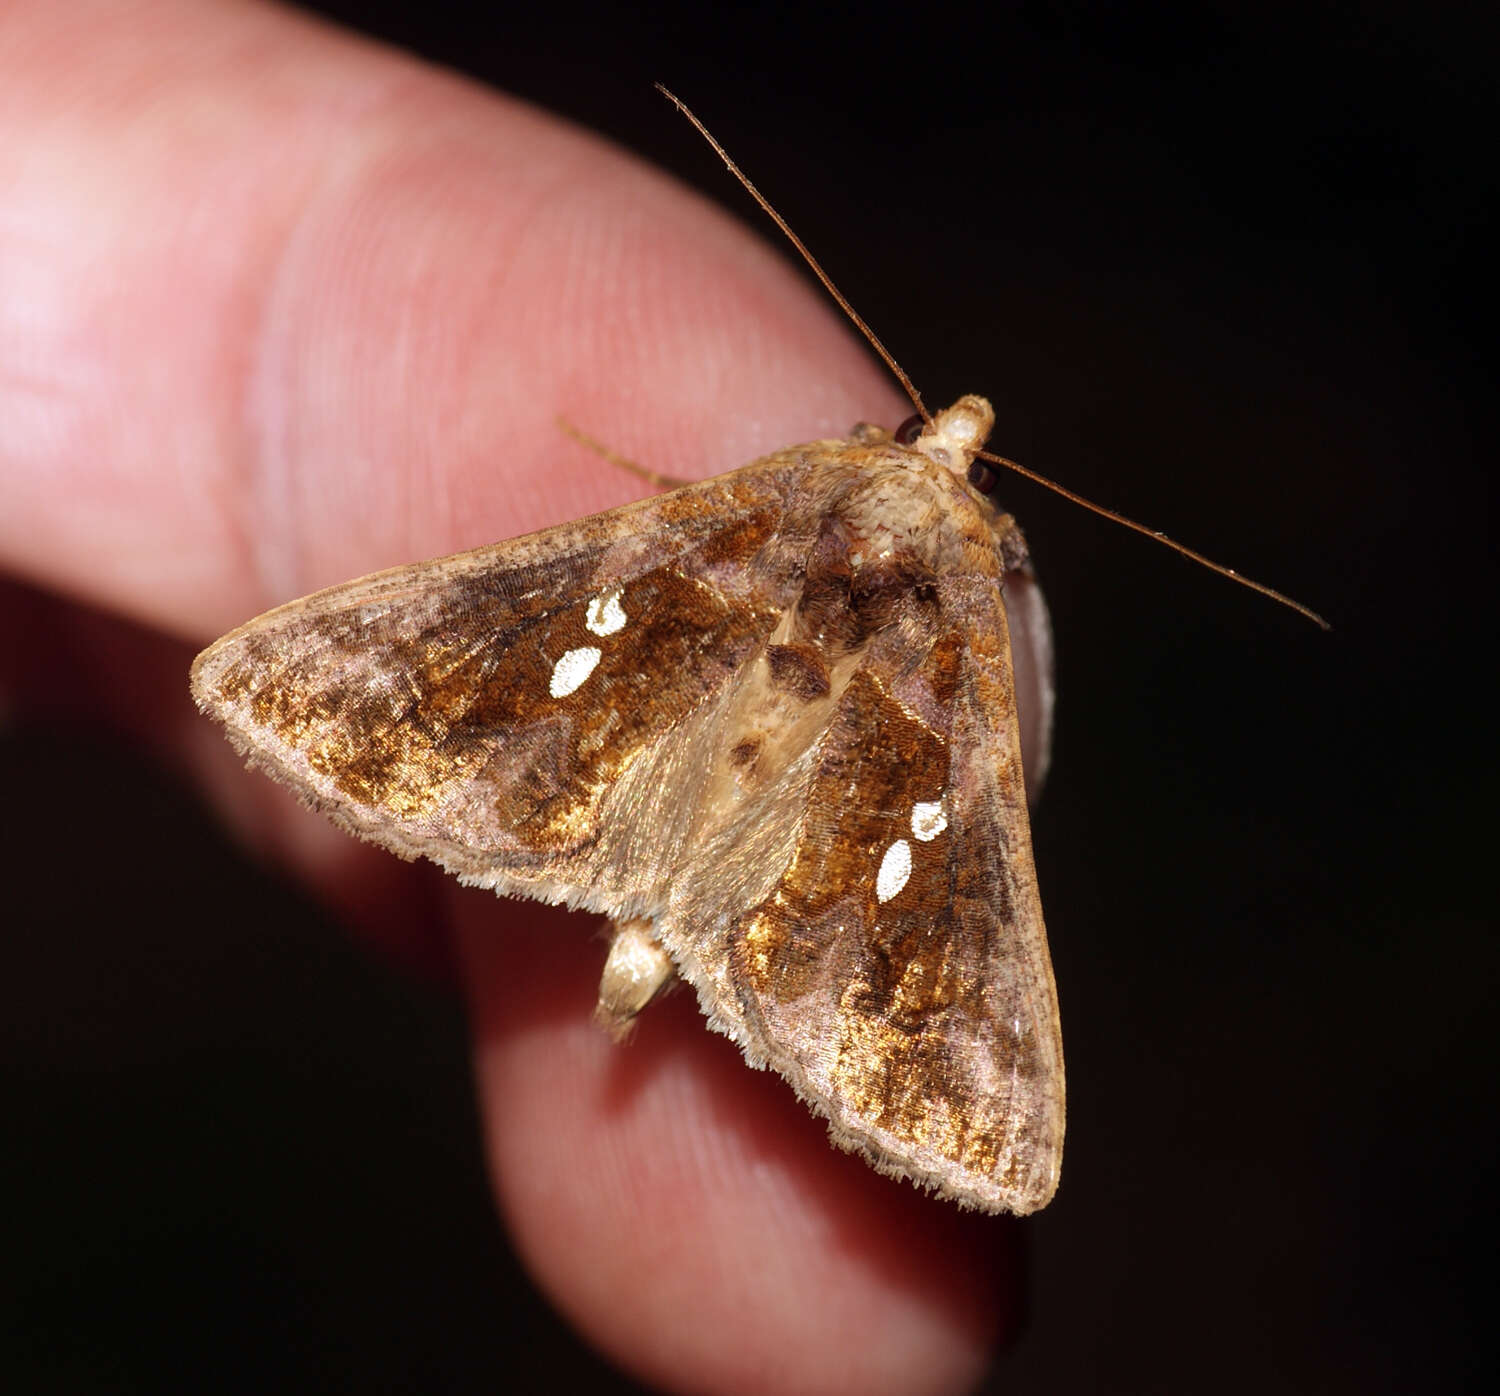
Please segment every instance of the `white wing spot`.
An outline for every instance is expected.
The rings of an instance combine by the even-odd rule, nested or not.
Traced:
[[[914,837],[923,842],[931,841],[943,832],[947,826],[947,820],[941,801],[936,802],[919,802],[914,805],[911,820],[911,826]]]
[[[909,879],[912,868],[911,847],[905,839],[898,839],[887,850],[882,860],[876,882],[876,893],[878,901],[882,903],[889,901],[903,889]]]
[[[592,673],[601,659],[601,651],[595,647],[583,647],[567,651],[556,662],[550,679],[549,692],[553,698],[565,697],[579,689]]]
[[[627,622],[627,616],[620,603],[621,589],[617,588],[593,599],[588,604],[585,623],[587,630],[596,635],[607,636],[614,634],[624,628]]]

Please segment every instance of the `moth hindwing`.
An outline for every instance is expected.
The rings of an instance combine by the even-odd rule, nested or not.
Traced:
[[[781,451],[727,475],[534,535],[352,581],[273,610],[221,639],[196,659],[192,693],[249,759],[349,830],[408,858],[424,855],[474,885],[600,912],[629,927],[629,949],[657,955],[694,987],[711,1026],[735,1039],[752,1065],[774,1067],[829,1124],[833,1142],[973,1208],[1026,1213],[1046,1204],[1059,1180],[1065,1083],[1055,994],[1031,852],[1003,589],[1006,573],[1025,564],[1021,534],[964,476],[993,419],[988,403],[970,396],[940,415],[908,448],[875,427]],[[640,1000],[607,1011],[628,1018],[655,987],[645,972]]]

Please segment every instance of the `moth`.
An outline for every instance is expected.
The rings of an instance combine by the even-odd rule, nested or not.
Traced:
[[[735,1040],[752,1066],[775,1068],[827,1123],[834,1143],[967,1207],[1026,1214],[1048,1203],[1058,1184],[1064,1125],[1064,1070],[1057,1003],[1032,855],[1003,588],[1028,565],[1021,531],[988,497],[996,474],[976,456],[994,421],[989,403],[971,395],[901,437],[875,426],[780,451],[723,476],[521,538],[351,581],[270,611],[210,645],[192,666],[192,695],[248,759],[344,828],[405,858],[427,857],[470,884],[605,914],[617,927],[601,980],[599,1015],[620,1032],[674,973],[695,989],[710,1026]]]
[[[532,535],[354,580],[272,610],[216,641],[193,663],[192,695],[249,760],[349,831],[408,859],[428,857],[469,884],[604,914],[614,926],[596,1013],[617,1037],[674,976],[693,986],[710,1026],[735,1040],[752,1066],[775,1068],[828,1124],[833,1143],[968,1208],[1025,1215],[1048,1204],[1058,1185],[1064,1128],[1064,1069],[1056,994],[1033,863],[1005,599],[1007,580],[1030,576],[1022,532],[990,499],[1001,464],[1328,627],[1315,611],[983,448],[994,421],[990,403],[973,395],[930,417],[910,380],[783,219],[682,101],[661,88],[771,217],[904,386],[920,413],[896,432],[861,424],[846,438],[787,448],[720,477]],[[1028,586],[1028,624],[1045,631],[1046,611]]]

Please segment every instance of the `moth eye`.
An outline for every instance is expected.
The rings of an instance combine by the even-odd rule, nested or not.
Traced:
[[[898,426],[893,435],[896,443],[903,446],[911,446],[918,439],[926,425],[923,417],[919,414],[913,414],[906,419]]]
[[[976,459],[969,466],[967,476],[968,482],[980,493],[987,496],[993,492],[1001,473],[986,461]]]

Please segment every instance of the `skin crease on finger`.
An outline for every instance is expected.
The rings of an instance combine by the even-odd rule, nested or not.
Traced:
[[[14,572],[196,642],[306,590],[381,567],[513,535],[635,497],[637,485],[558,436],[558,412],[657,470],[696,478],[869,417],[895,423],[906,411],[824,304],[742,227],[599,140],[420,65],[279,9],[165,2],[132,6],[10,7],[0,31],[0,453],[7,481],[0,550]],[[779,1079],[746,1071],[730,1043],[706,1033],[686,993],[654,1007],[631,1046],[617,1050],[589,1021],[602,950],[587,919],[453,888],[447,899],[458,933],[476,1035],[479,1088],[500,1205],[533,1272],[583,1332],[623,1364],[670,1390],[945,1391],[970,1386],[1013,1309],[1013,1226],[956,1212],[837,1153]],[[343,866],[323,828],[301,812],[279,847],[311,879]],[[250,805],[234,774],[193,737],[192,759],[215,762],[220,800]]]

